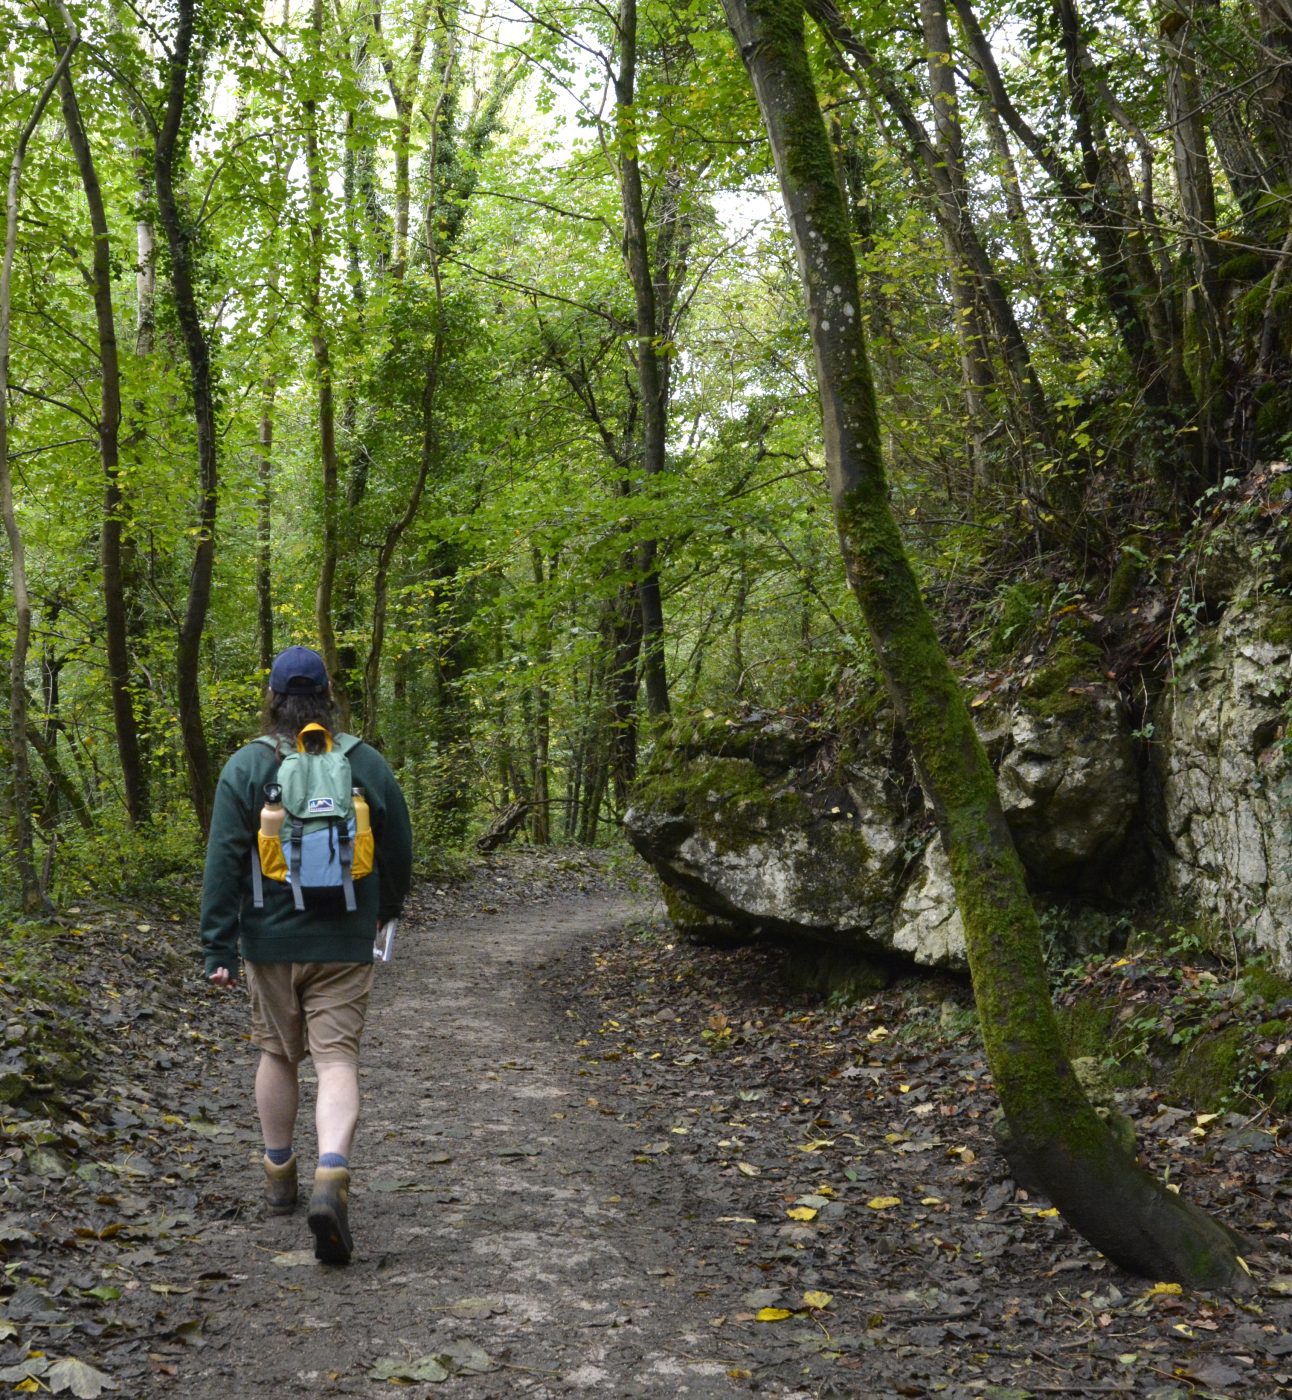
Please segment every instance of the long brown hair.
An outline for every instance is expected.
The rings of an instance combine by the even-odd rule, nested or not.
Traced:
[[[302,728],[311,723],[321,724],[331,732],[335,732],[339,718],[330,690],[317,694],[283,694],[268,690],[261,716],[262,733],[294,745],[297,735]]]

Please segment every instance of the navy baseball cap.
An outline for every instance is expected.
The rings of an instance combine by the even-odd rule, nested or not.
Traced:
[[[314,695],[325,692],[329,686],[329,679],[322,657],[310,648],[298,645],[287,648],[275,658],[270,672],[269,683],[270,689],[278,694]]]

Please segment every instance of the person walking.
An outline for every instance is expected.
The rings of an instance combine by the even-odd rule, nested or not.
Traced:
[[[411,881],[412,841],[407,805],[384,757],[364,742],[335,732],[337,716],[326,666],[316,651],[293,645],[273,661],[262,719],[263,735],[234,752],[222,770],[216,790],[203,879],[200,928],[207,980],[218,989],[236,988],[240,952],[251,1004],[252,1042],[260,1051],[254,1095],[264,1141],[264,1200],[271,1214],[289,1214],[298,1204],[298,1171],[293,1141],[299,1102],[298,1067],[308,1053],[318,1076],[315,1120],[319,1155],[307,1213],[319,1261],[346,1264],[354,1250],[348,1218],[351,1153],[359,1114],[358,1055],[372,981],[374,937],[380,928],[400,915]],[[322,766],[344,781],[346,759],[353,792],[308,797],[308,818],[297,817],[286,789],[299,789],[298,773],[311,770],[295,754],[344,754]],[[317,874],[321,863],[341,872],[335,885]],[[323,828],[314,838],[304,829]]]

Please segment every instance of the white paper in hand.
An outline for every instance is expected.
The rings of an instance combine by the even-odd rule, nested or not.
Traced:
[[[398,919],[392,919],[379,927],[374,945],[374,960],[386,963],[392,960],[394,942],[398,924]]]

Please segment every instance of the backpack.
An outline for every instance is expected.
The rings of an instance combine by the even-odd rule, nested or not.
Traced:
[[[258,829],[256,845],[251,850],[253,907],[264,908],[263,877],[289,884],[296,910],[305,910],[307,895],[316,902],[328,902],[341,892],[347,912],[357,908],[352,880],[367,876],[373,868],[374,848],[368,805],[361,791],[354,788],[348,754],[363,741],[352,735],[331,733],[318,723],[305,726],[297,736],[296,749],[283,756],[273,779],[264,786],[270,807],[279,795],[283,812],[281,830],[275,835]],[[312,733],[323,735],[324,751],[315,753],[305,751],[306,736]],[[278,741],[266,735],[257,740],[277,750]]]

